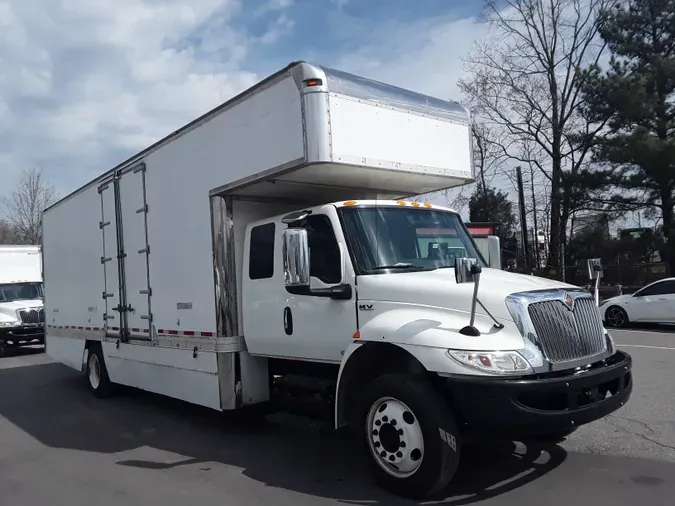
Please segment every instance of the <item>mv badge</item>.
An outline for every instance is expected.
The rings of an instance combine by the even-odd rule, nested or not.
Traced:
[[[564,294],[563,301],[566,306],[570,311],[574,311],[574,301],[572,297],[566,292]]]

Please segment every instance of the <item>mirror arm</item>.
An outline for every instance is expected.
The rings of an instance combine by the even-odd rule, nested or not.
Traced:
[[[482,270],[480,266],[476,264],[471,266],[471,273],[473,277],[474,287],[471,308],[470,321],[469,325],[462,328],[459,332],[464,335],[476,337],[481,335],[479,330],[474,326],[476,313],[476,307],[478,300],[478,292],[480,280],[480,275]]]
[[[596,305],[599,306],[599,295],[600,281],[601,277],[598,272],[598,274],[595,279],[594,298],[595,296]]]
[[[477,298],[476,299],[477,302],[481,307],[493,321],[494,322],[494,326],[496,329],[500,329],[504,328],[504,325],[498,321],[483,303]]]

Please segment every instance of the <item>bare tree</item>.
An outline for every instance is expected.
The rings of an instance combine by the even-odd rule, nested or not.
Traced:
[[[34,168],[22,170],[19,180],[9,197],[3,199],[7,220],[14,232],[14,242],[21,244],[40,244],[42,236],[42,227],[41,223],[43,210],[57,200],[56,190],[46,182],[41,170]]]
[[[505,157],[536,167],[550,183],[550,216],[549,265],[558,268],[567,235],[567,224],[574,206],[571,188],[588,169],[589,154],[594,138],[605,125],[590,125],[582,116],[582,99],[579,88],[579,68],[598,61],[604,49],[604,43],[598,36],[596,21],[599,11],[613,0],[485,0],[486,11],[481,21],[490,27],[492,36],[477,44],[473,52],[465,61],[465,68],[472,75],[458,84],[467,97],[475,114],[493,129],[501,129],[504,135],[499,144]]]
[[[0,219],[0,244],[14,244],[14,236],[15,236],[13,228],[10,223],[5,220]]]

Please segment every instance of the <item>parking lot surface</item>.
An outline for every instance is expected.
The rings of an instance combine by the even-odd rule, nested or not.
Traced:
[[[348,435],[334,432],[327,426],[289,415],[275,415],[258,424],[246,424],[235,418],[139,391],[126,391],[114,399],[98,400],[91,396],[80,374],[52,361],[37,349],[0,358],[0,505],[5,506],[47,504],[51,506],[107,505],[214,505],[241,506],[256,505],[293,506],[338,504],[377,505],[412,504],[382,491],[371,484],[364,460]],[[564,443],[543,447],[513,443],[499,448],[476,446],[464,450],[462,468],[442,505],[476,504],[534,506],[673,504],[675,484],[675,333],[646,330],[612,332],[616,342],[633,356],[635,387],[630,403],[619,412],[593,424],[581,428]]]

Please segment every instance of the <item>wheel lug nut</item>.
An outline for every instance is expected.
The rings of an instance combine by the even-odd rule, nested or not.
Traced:
[[[380,426],[381,425],[381,421],[379,420],[378,419],[375,423],[376,426]]]
[[[398,432],[399,435],[403,435],[404,433],[403,429],[399,429]]]
[[[406,447],[406,443],[403,441],[401,441],[399,445],[400,448],[404,448]]]
[[[377,431],[379,430],[373,430],[372,433],[374,436],[377,436],[379,432]]]
[[[378,441],[374,443],[374,446],[377,448],[379,448],[381,445],[382,444]]]
[[[387,452],[383,451],[380,453],[381,457],[386,457],[386,453]]]
[[[390,423],[391,423],[391,425],[395,426],[397,425],[397,421],[394,419],[392,419]]]
[[[388,422],[388,417],[386,416],[385,415],[382,419],[383,422]]]
[[[396,456],[400,458],[404,457],[403,456],[402,451],[401,453],[400,451],[396,453]]]
[[[395,456],[394,455],[390,455],[389,458],[389,460],[393,462],[395,460]]]

